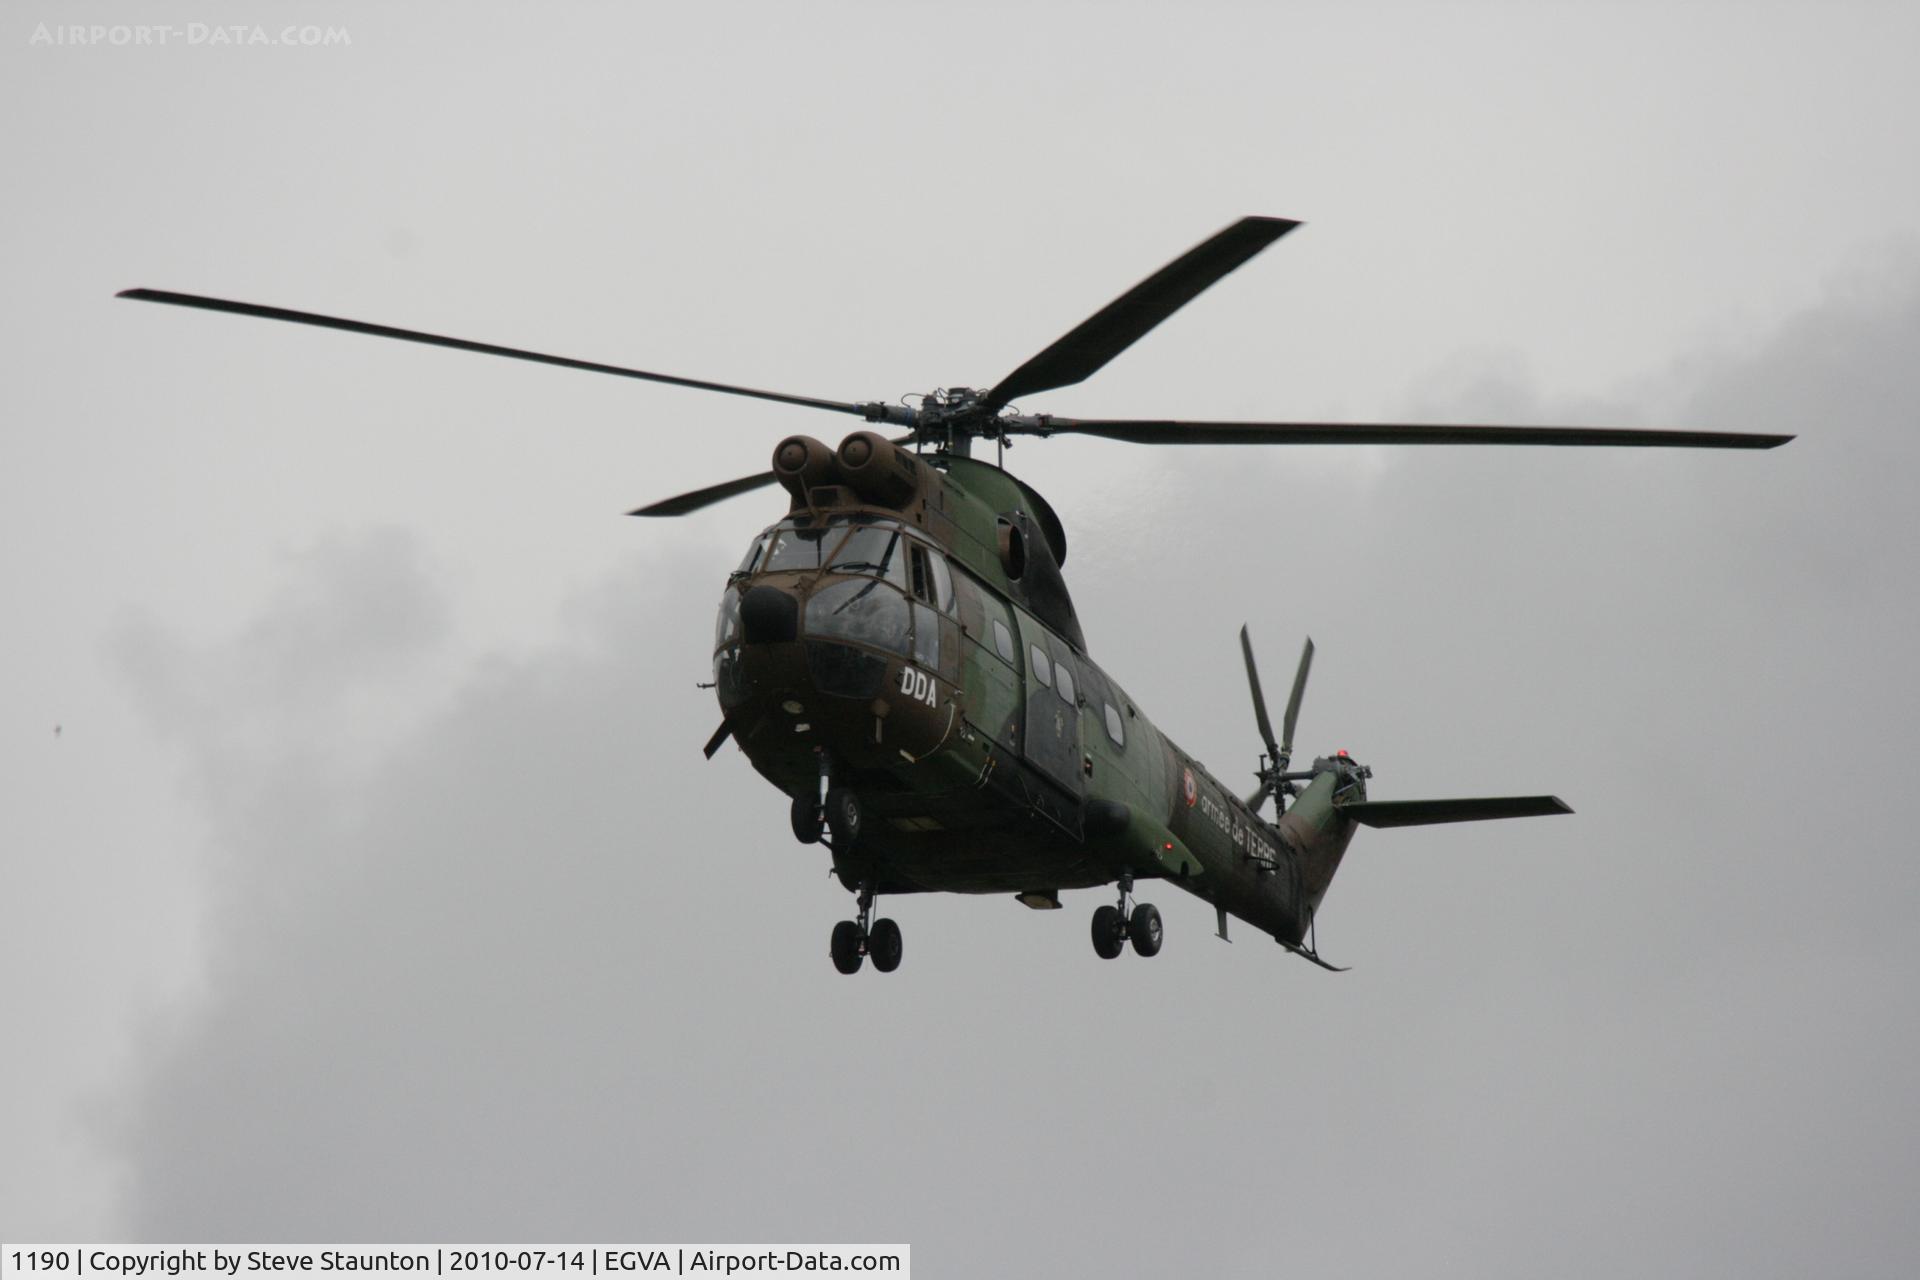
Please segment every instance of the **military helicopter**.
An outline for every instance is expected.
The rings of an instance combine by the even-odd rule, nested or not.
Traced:
[[[758,772],[790,798],[793,836],[829,850],[834,874],[856,898],[856,916],[833,926],[829,954],[840,973],[898,968],[904,951],[899,925],[873,914],[879,897],[920,892],[1008,894],[1032,909],[1059,909],[1061,891],[1117,885],[1117,899],[1093,911],[1090,940],[1100,958],[1159,953],[1165,932],[1160,911],[1132,896],[1138,881],[1163,879],[1213,905],[1222,939],[1233,916],[1321,967],[1315,917],[1356,829],[1571,813],[1552,795],[1426,800],[1369,800],[1370,769],[1341,751],[1292,770],[1295,726],[1315,649],[1305,642],[1276,737],[1245,626],[1239,636],[1261,746],[1254,791],[1240,798],[1164,735],[1092,656],[1063,579],[1067,534],[1049,502],[1002,466],[973,456],[973,442],[1077,434],[1150,445],[1367,444],[1775,448],[1792,436],[1582,427],[1089,419],[1015,411],[1015,399],[1080,383],[1210,286],[1301,224],[1274,217],[1245,217],[1161,268],[987,389],[953,387],[898,404],[826,400],[592,362],[305,312],[151,289],[123,290],[123,297],[331,328],[842,413],[904,434],[855,430],[835,448],[803,434],[781,440],[767,470],[654,503],[630,514],[674,517],[777,483],[789,498],[785,515],[755,538],[723,587],[713,647],[712,683],[724,718],[704,747],[710,759],[731,737]]]

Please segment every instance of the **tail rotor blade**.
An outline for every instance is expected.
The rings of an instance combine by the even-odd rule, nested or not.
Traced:
[[[1279,760],[1281,749],[1276,743],[1258,674],[1247,627],[1244,623],[1239,635],[1257,721],[1260,733],[1270,759]],[[1288,722],[1289,740],[1291,736],[1291,718]]]
[[[1291,756],[1297,719],[1314,652],[1314,644],[1309,636],[1304,646],[1283,719],[1284,740],[1277,755],[1280,769],[1284,770]]]

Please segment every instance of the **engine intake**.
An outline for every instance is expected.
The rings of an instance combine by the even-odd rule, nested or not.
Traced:
[[[777,479],[793,498],[796,506],[805,504],[812,489],[841,482],[843,478],[831,448],[823,442],[810,436],[794,435],[777,444],[772,457],[772,469]]]
[[[837,454],[838,469],[845,482],[866,502],[899,510],[908,505],[920,488],[920,463],[913,455],[875,432],[860,431],[850,434],[842,443]]]

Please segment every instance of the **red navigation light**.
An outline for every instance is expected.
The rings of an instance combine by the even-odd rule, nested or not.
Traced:
[[[1341,758],[1350,758],[1347,749],[1339,749],[1336,754]]]

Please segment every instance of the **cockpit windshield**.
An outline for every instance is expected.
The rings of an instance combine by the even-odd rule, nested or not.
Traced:
[[[901,587],[906,586],[905,545],[899,528],[885,525],[863,525],[855,528],[832,556],[830,567],[841,573],[872,574],[886,579]]]
[[[766,553],[759,567],[762,572],[818,570],[822,564],[823,548],[839,537],[839,530],[828,528],[809,529],[793,528],[783,528],[774,530]]]
[[[806,604],[806,629],[809,636],[850,640],[903,654],[907,652],[910,618],[905,596],[872,580],[849,579],[834,582],[811,596]]]
[[[822,527],[804,528],[798,519],[783,520],[756,539],[735,571],[734,577],[776,572],[805,572],[828,568],[839,572],[877,575],[904,588],[907,583],[907,548],[900,526],[868,515],[835,518]]]
[[[724,652],[741,634],[741,580],[762,574],[827,572],[836,576],[800,590],[805,637],[848,642],[912,657],[929,667],[938,666],[940,621],[935,610],[951,612],[953,597],[950,572],[938,551],[908,537],[906,528],[896,521],[863,513],[833,518],[823,526],[807,527],[803,517],[791,517],[765,531],[751,546],[735,572],[718,621],[715,645]]]

